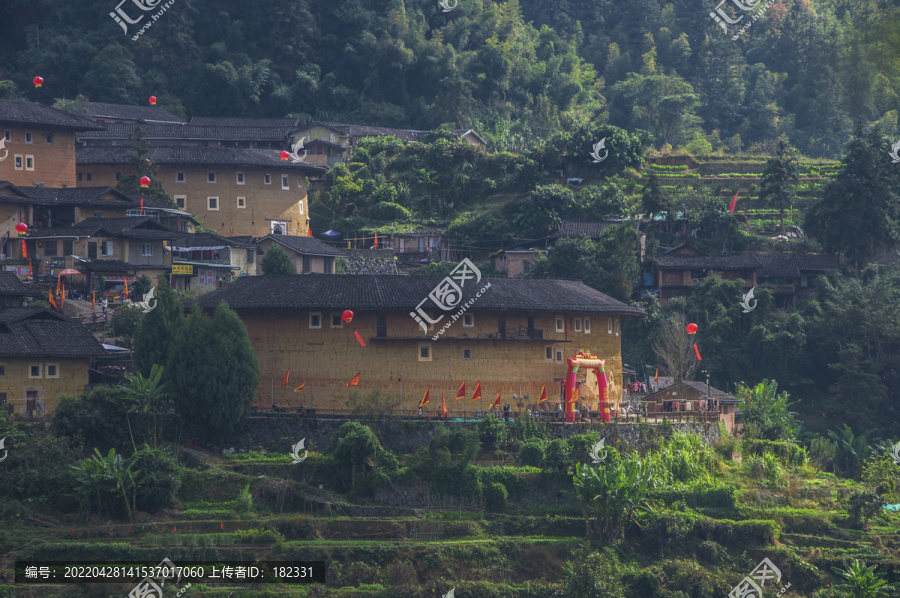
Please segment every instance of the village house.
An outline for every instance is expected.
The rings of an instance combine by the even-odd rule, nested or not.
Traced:
[[[313,273],[336,274],[336,257],[346,257],[346,253],[322,242],[312,237],[291,236],[282,234],[272,234],[259,240],[258,245],[261,251],[260,260],[269,251],[274,243],[280,245],[286,252],[294,264],[298,274],[309,274]]]
[[[88,384],[93,361],[105,353],[103,347],[85,327],[61,315],[39,307],[11,307],[0,312],[0,408],[9,413],[24,416],[44,416],[52,414],[62,396],[78,396]]]
[[[78,140],[80,147],[102,147],[117,146],[126,147],[134,144],[139,129],[141,139],[150,146],[224,147],[274,149],[280,151],[288,148],[288,134],[295,128],[290,125],[277,127],[248,125],[234,126],[186,124],[188,123],[153,124],[145,123],[132,124],[126,123],[108,124],[106,129],[101,131],[90,131],[79,134]]]
[[[0,100],[0,181],[8,181],[14,185],[24,188],[35,186],[60,187],[76,187],[76,170],[75,141],[77,132],[99,130],[103,127],[88,119],[72,115],[58,109],[44,106],[38,103],[20,100]]]
[[[26,305],[28,298],[32,296],[32,291],[23,283],[15,272],[3,271],[0,274],[0,309],[11,307],[20,307]]]
[[[257,248],[253,243],[208,233],[180,233],[169,241],[172,253],[172,288],[181,291],[190,291],[200,295],[214,290],[235,276],[253,276],[257,274]]]
[[[735,435],[736,428],[739,432],[742,423],[737,410],[738,399],[729,393],[708,385],[706,381],[683,381],[676,384],[671,377],[659,377],[659,383],[650,385],[654,392],[642,398],[647,405],[647,417],[670,417],[674,419],[679,414],[694,414],[701,413],[700,401],[703,401],[702,412],[709,413],[710,400],[717,401],[719,421],[724,423],[729,434]]]
[[[363,395],[379,390],[401,398],[403,409],[414,410],[428,387],[431,395],[430,413],[437,409],[444,394],[451,417],[487,409],[500,391],[502,404],[509,402],[514,410],[536,409],[542,385],[546,385],[548,399],[555,408],[560,396],[559,381],[567,376],[567,361],[579,350],[587,350],[606,360],[610,401],[617,405],[622,396],[621,318],[645,317],[642,311],[615,300],[576,281],[503,279],[469,279],[463,285],[459,307],[471,301],[466,312],[440,310],[428,296],[446,279],[429,277],[372,275],[294,276],[243,277],[197,300],[202,308],[212,310],[223,299],[245,323],[259,363],[261,379],[254,405],[264,409],[273,404],[294,409],[345,409],[351,391]],[[596,378],[585,370],[579,374],[581,403],[595,409],[599,399]],[[421,308],[434,323],[425,330],[413,316]],[[461,382],[466,381],[468,397],[453,402]],[[480,380],[483,399],[470,403],[475,386]],[[355,312],[351,323],[343,322],[341,315],[346,309]],[[358,373],[358,386],[348,386]],[[289,369],[289,384],[281,385]],[[357,331],[365,347],[354,336]],[[303,383],[303,391],[293,391]]]
[[[86,102],[80,106],[76,101],[73,106],[76,111],[83,114],[95,122],[113,124],[133,124],[137,123],[160,124],[185,123],[184,119],[171,113],[159,106],[148,105],[140,106],[92,102]]]
[[[538,250],[525,249],[521,250],[503,250],[494,256],[494,266],[496,271],[500,273],[505,273],[510,279],[530,272],[533,265],[537,259],[535,251],[546,256],[547,250]]]
[[[281,160],[277,151],[245,148],[152,146],[146,156],[159,170],[158,180],[175,200],[178,210],[192,213],[204,227],[224,236],[241,235],[264,236],[280,229],[284,234],[307,235],[309,223],[306,176],[323,174],[324,169],[308,164]],[[113,185],[131,170],[129,158],[121,147],[81,147],[77,149],[78,173],[85,183]]]

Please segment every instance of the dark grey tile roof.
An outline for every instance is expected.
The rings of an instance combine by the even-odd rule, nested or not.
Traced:
[[[0,356],[69,357],[97,357],[105,354],[103,347],[84,326],[43,308],[31,307],[13,307],[0,311]]]
[[[92,102],[86,102],[85,107],[89,116],[95,118],[105,118],[123,120],[142,120],[150,122],[179,123],[185,122],[183,119],[158,106],[139,106]]]
[[[187,140],[248,141],[265,141],[274,142],[283,141],[286,147],[289,133],[296,127],[290,126],[271,127],[257,126],[237,126],[176,124],[153,124],[109,123],[106,130],[86,132],[78,136],[80,140],[103,139],[128,140],[132,138],[137,128],[141,128],[141,137],[145,140],[169,140],[181,142]]]
[[[28,197],[32,199],[34,204],[45,205],[77,205],[100,206],[115,206],[127,208],[138,207],[131,205],[135,203],[130,197],[111,187],[78,187],[60,188],[38,187],[29,188],[25,191]],[[104,195],[113,195],[104,199]]]
[[[190,121],[190,125],[228,127],[244,127],[275,128],[288,127],[294,129],[299,125],[299,118],[253,118],[231,117],[207,117],[193,116]]]
[[[29,231],[28,238],[69,237],[112,237],[154,240],[162,240],[171,239],[178,234],[148,217],[125,217],[123,218],[89,218],[70,226],[35,230]]]
[[[821,273],[838,267],[833,256],[818,254],[757,254],[757,258],[760,264],[759,276],[763,278],[774,277],[783,277],[796,278],[801,275],[801,271]]]
[[[145,157],[157,165],[192,165],[238,167],[257,167],[307,172],[311,174],[325,174],[326,168],[307,164],[281,160],[278,151],[250,148],[189,147],[185,146],[151,146]],[[79,165],[100,164],[129,164],[129,159],[122,147],[110,146],[108,147],[77,147],[76,152],[76,160]]]
[[[658,256],[653,260],[659,269],[709,269],[718,270],[741,269],[757,269],[759,277],[766,278],[775,276],[799,278],[801,271],[823,272],[836,267],[836,261],[832,256],[817,254],[756,254],[752,253],[687,255],[667,253]]]
[[[590,239],[596,239],[600,238],[603,232],[612,226],[620,224],[625,220],[610,220],[601,221],[575,221],[567,220],[563,221],[559,230],[550,237],[554,238],[569,238],[586,237]]]
[[[268,235],[262,239],[270,239],[291,250],[299,254],[319,256],[330,256],[345,257],[346,253],[322,242],[313,237],[280,235]]]
[[[740,253],[736,254],[694,255],[672,254],[665,254],[657,256],[654,261],[658,268],[663,269],[708,269],[719,270],[742,269],[756,269],[760,265],[753,254]]]
[[[84,258],[81,258],[75,261],[75,265],[90,271],[101,272],[115,272],[120,273],[131,272],[144,269],[157,270],[163,267],[158,264],[132,264],[121,260],[111,259],[97,259],[93,260]]]
[[[250,249],[256,247],[252,243],[239,241],[233,238],[224,237],[211,233],[195,233],[177,232],[171,242],[172,247],[207,247],[230,246]]]
[[[63,128],[78,131],[101,130],[103,127],[88,119],[70,114],[64,111],[55,108],[44,106],[39,103],[21,100],[0,100],[0,122],[41,125],[49,127]]]
[[[200,306],[214,308],[218,302],[224,300],[234,309],[249,308],[292,308],[297,309],[414,310],[444,278],[436,277],[375,275],[293,275],[289,276],[258,276],[241,278],[198,299]],[[557,280],[485,279],[476,284],[474,278],[467,281],[463,289],[463,302],[474,298],[477,292],[489,281],[491,285],[469,309],[477,311],[492,310],[508,310],[542,312],[576,312],[615,314],[627,317],[645,317],[644,311],[625,304],[586,286],[582,282]],[[438,308],[429,300],[422,305],[433,314]]]
[[[13,296],[30,296],[31,293],[27,286],[20,280],[15,272],[0,272],[0,295]]]
[[[371,126],[318,121],[299,126],[295,130],[306,129],[315,126],[321,126],[330,128],[350,138],[351,145],[363,137],[382,136],[392,136],[410,141],[420,141],[432,131],[422,131]]]
[[[707,395],[707,391],[710,398],[716,398],[725,403],[736,403],[740,400],[728,393],[712,386],[708,387],[705,381],[684,381],[684,384],[702,395]],[[671,391],[671,389],[676,387],[671,377],[667,377],[659,376],[659,389],[645,397],[646,399],[655,398],[667,398],[663,395],[657,396]]]

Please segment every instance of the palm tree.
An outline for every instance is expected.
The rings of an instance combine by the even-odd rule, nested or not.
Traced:
[[[136,374],[126,374],[126,379],[130,385],[117,387],[135,402],[127,413],[138,411],[143,414],[147,422],[148,432],[152,440],[152,447],[156,449],[159,432],[157,421],[157,416],[168,406],[169,398],[161,381],[164,366],[153,364],[150,374],[146,379],[140,372]],[[133,435],[131,434],[134,450],[137,451]],[[129,430],[131,432],[130,420],[128,420]],[[147,416],[152,416],[152,427],[151,419]]]

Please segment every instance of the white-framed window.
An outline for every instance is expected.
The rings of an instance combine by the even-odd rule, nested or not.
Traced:
[[[51,132],[50,134],[46,134],[46,144],[51,146],[54,145],[54,136]]]
[[[610,317],[608,317],[608,334],[612,334],[613,333],[612,318]]]
[[[298,176],[297,179],[298,185],[298,189],[303,189],[304,187],[304,177],[302,176]]]
[[[420,344],[418,347],[418,361],[432,361],[431,346],[430,344]]]
[[[564,318],[561,316],[556,316],[555,319],[556,332],[563,332],[565,331],[564,326]]]
[[[553,348],[549,346],[548,346],[546,347],[545,348],[545,359],[547,360],[551,360],[552,362],[553,356]]]
[[[208,183],[215,183],[216,181],[216,173],[214,172],[208,172]]]
[[[343,321],[340,314],[331,314],[331,328],[343,328]]]
[[[213,211],[217,211],[219,210],[218,203],[218,197],[209,197],[207,198],[208,202],[208,210]]]
[[[463,317],[463,327],[474,327],[474,315],[472,314],[464,314]]]
[[[287,234],[287,221],[271,221],[271,234],[276,234],[280,235]]]
[[[268,185],[269,184],[271,184],[271,174],[265,174],[264,177],[264,183]]]
[[[556,357],[556,361],[562,363],[563,361],[563,353],[562,349],[556,349],[555,352]]]
[[[581,332],[581,319],[579,318],[575,318],[574,321],[574,331],[577,332]]]
[[[309,329],[322,329],[322,314],[319,312],[311,312],[309,315]]]
[[[100,243],[101,255],[106,256],[113,256],[114,254],[113,241],[103,241]]]
[[[176,200],[176,205],[179,210],[181,210],[185,209],[186,203],[186,196],[181,195],[183,196],[174,196],[175,202]]]
[[[152,248],[152,244],[150,243],[143,243],[142,246],[142,256],[151,256],[153,255]]]
[[[24,164],[24,159],[23,155],[15,155],[14,158],[14,169],[17,170],[23,170]]]
[[[237,208],[246,208],[246,198],[244,197],[237,197]]]
[[[42,364],[31,364],[29,367],[29,378],[42,378]]]
[[[179,183],[185,183],[186,181],[186,177],[185,172],[177,172],[176,175],[176,182]]]
[[[590,318],[584,318],[584,332],[585,334],[589,334],[591,333],[590,324]]]
[[[282,190],[288,190],[290,189],[289,182],[289,176],[287,175],[283,175],[281,176],[282,186]]]
[[[25,158],[25,170],[28,171],[33,171],[34,169],[34,157],[31,155],[26,155]]]
[[[302,199],[299,203],[299,212],[302,216],[304,213],[304,203]]]
[[[33,142],[32,132],[26,132],[25,135],[25,143],[30,144]]]
[[[59,378],[59,369],[58,364],[46,364],[46,378]]]
[[[237,172],[236,175],[236,184],[240,185],[244,185],[245,184],[245,180],[244,173],[242,172]]]
[[[616,317],[615,324],[615,335],[618,336],[619,336],[620,332],[620,320],[617,318]]]
[[[214,270],[198,270],[198,282],[200,286],[215,286],[216,283],[215,278],[215,274]]]
[[[462,359],[465,360],[471,360],[472,358],[472,349],[470,348],[464,348],[462,352]]]
[[[10,130],[5,130],[4,137],[6,141],[11,141],[11,139],[12,135]]]

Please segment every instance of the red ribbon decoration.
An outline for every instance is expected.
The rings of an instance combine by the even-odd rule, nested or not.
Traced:
[[[696,343],[693,344],[693,345],[698,361],[702,360],[702,357],[701,357]]]
[[[354,334],[359,343],[364,347],[366,346],[361,337],[358,331],[354,331]]]

